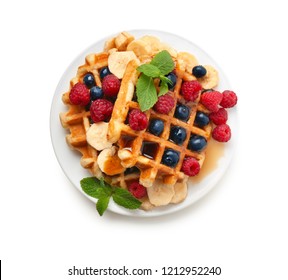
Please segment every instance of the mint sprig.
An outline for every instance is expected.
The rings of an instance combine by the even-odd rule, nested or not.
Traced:
[[[165,94],[169,91],[168,84],[172,84],[171,80],[164,76],[170,73],[174,68],[174,63],[171,56],[168,51],[165,50],[160,52],[153,58],[149,64],[144,64],[138,67],[137,70],[142,73],[139,78],[136,85],[136,92],[137,100],[140,106],[141,111],[145,111],[153,107],[156,102],[160,96]],[[157,94],[157,90],[154,83],[155,78],[161,79],[161,83],[158,95]]]
[[[80,182],[81,187],[84,192],[88,195],[99,200],[96,202],[96,208],[100,216],[102,216],[108,207],[111,196],[115,203],[119,205],[128,209],[137,209],[141,206],[141,202],[137,199],[127,190],[116,187],[111,186],[102,179],[100,180],[94,177],[86,177],[88,178],[83,178]]]

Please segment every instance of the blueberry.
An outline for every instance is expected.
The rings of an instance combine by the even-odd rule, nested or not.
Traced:
[[[91,100],[93,100],[94,102],[94,100],[103,98],[103,94],[104,95],[101,87],[97,86],[93,86],[90,90],[90,96]]]
[[[206,114],[202,112],[198,111],[196,114],[195,121],[194,120],[195,125],[201,128],[209,124],[209,116]]]
[[[199,152],[203,150],[206,146],[207,144],[207,140],[203,137],[199,135],[192,135],[190,138],[188,145],[188,148],[193,151]]]
[[[172,72],[171,72],[167,75],[165,76],[173,83],[169,84],[171,83],[168,83],[168,88],[169,90],[173,90],[176,84],[177,78],[177,76]]]
[[[149,125],[149,132],[150,132],[155,135],[158,136],[163,132],[164,127],[164,123],[163,121],[158,119],[155,119],[151,121]]]
[[[185,140],[187,135],[186,130],[182,127],[178,126],[174,126],[171,128],[170,135],[169,139],[176,143],[176,144],[181,145]]]
[[[162,163],[170,167],[175,167],[177,164],[179,160],[179,153],[171,149],[166,149],[162,157]]]
[[[95,86],[95,80],[93,74],[89,73],[88,73],[84,76],[83,80],[84,84],[90,89],[91,87]]]
[[[178,119],[182,120],[183,121],[187,121],[187,120],[189,117],[190,110],[189,109],[187,106],[181,104],[177,104],[174,116]]]
[[[201,65],[200,65],[193,67],[192,72],[192,73],[196,78],[200,78],[205,76],[207,72],[207,70]]]
[[[100,71],[100,78],[102,79],[106,76],[112,73],[110,71],[107,65],[106,67],[105,67],[103,67]]]

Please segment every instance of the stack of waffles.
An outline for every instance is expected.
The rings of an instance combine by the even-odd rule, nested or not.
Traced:
[[[190,53],[176,51],[153,36],[145,36],[136,40],[132,35],[126,32],[122,33],[106,42],[103,52],[86,56],[85,64],[79,67],[76,76],[71,80],[69,90],[63,94],[62,100],[67,106],[68,110],[60,114],[61,123],[68,132],[66,139],[69,146],[82,154],[80,164],[98,178],[102,178],[112,185],[127,189],[131,183],[137,181],[147,189],[147,195],[141,199],[142,203],[142,208],[146,210],[155,207],[183,201],[187,195],[187,177],[181,169],[184,160],[188,157],[192,157],[198,161],[201,167],[205,159],[205,149],[198,151],[191,150],[189,146],[190,137],[197,135],[208,141],[211,135],[211,124],[200,127],[195,123],[196,114],[200,112],[210,113],[199,101],[200,97],[193,101],[186,101],[181,94],[181,84],[186,81],[198,80],[204,90],[216,87],[218,82],[218,73],[212,66],[206,65],[207,74],[202,78],[196,78],[192,73],[193,67],[199,64],[196,58]],[[137,70],[138,65],[149,63],[157,53],[164,50],[168,51],[174,62],[175,67],[173,71],[177,79],[174,87],[169,93],[174,99],[174,107],[166,114],[161,114],[152,108],[145,111],[149,124],[152,120],[159,119],[164,123],[163,132],[159,135],[152,134],[148,128],[137,132],[131,128],[127,120],[130,112],[134,109],[140,109],[135,92],[138,79],[140,74]],[[96,86],[102,87],[101,71],[106,68],[122,82],[117,97],[113,101],[114,105],[110,119],[95,123],[91,120],[89,106],[73,105],[68,97],[72,87],[78,83],[83,83],[84,76],[88,73],[93,75]],[[174,125],[185,129],[187,136],[181,146],[170,140],[170,130]],[[163,155],[168,149],[176,152],[179,156],[178,163],[172,167],[163,162]],[[189,108],[189,116],[185,121],[175,117],[175,109],[180,103]]]

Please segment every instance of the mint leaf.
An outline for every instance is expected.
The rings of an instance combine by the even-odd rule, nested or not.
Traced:
[[[110,196],[106,196],[106,197],[99,198],[96,204],[96,208],[100,216],[104,215],[103,214],[106,210],[108,206],[110,198]]]
[[[158,95],[158,97],[159,97],[167,93],[168,91],[168,85],[166,83],[162,82],[160,88]]]
[[[84,192],[88,195],[95,198],[98,198],[98,192],[97,190],[99,186],[99,182],[96,181],[96,178],[92,177],[86,177],[88,178],[83,178],[80,182],[81,187]]]
[[[94,177],[86,177],[88,178],[83,178],[80,182],[81,187],[84,192],[91,197],[99,199],[105,196],[111,196],[112,192],[112,188],[109,185],[105,184],[105,183],[103,179],[100,180]]]
[[[154,83],[153,79],[142,73],[137,82],[136,86],[136,90],[137,100],[140,106],[141,111],[145,111],[151,108],[157,101],[157,92]]]
[[[105,188],[105,182],[103,178],[102,178],[98,181],[100,182],[100,186],[104,188]],[[95,179],[96,179],[96,178],[95,177]]]
[[[136,209],[140,207],[141,205],[141,201],[140,201],[133,196],[130,192],[124,189],[120,188],[115,188],[114,192],[112,195],[112,197],[115,203],[116,203],[119,205],[129,209]]]
[[[166,75],[174,69],[174,63],[171,56],[168,51],[164,50],[155,55],[155,57],[151,60],[150,64],[151,64],[157,67],[160,71],[162,75]]]
[[[155,66],[151,64],[144,64],[140,66],[137,69],[138,71],[143,73],[147,76],[154,78],[160,76],[161,73],[159,69]]]

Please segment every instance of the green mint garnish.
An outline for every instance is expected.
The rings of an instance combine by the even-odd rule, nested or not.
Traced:
[[[164,76],[171,72],[174,68],[174,63],[171,56],[168,51],[165,50],[160,52],[153,58],[149,64],[144,64],[138,67],[137,70],[142,73],[139,78],[136,85],[136,90],[137,100],[140,106],[141,111],[145,111],[153,107],[157,101],[159,96],[166,94],[168,91],[168,84],[171,84],[171,80]],[[157,97],[157,91],[154,82],[154,78],[159,78],[161,81],[160,89]]]
[[[110,196],[106,196],[106,197],[99,198],[96,204],[96,208],[100,216],[102,216],[106,210],[108,206],[110,198]]]
[[[140,207],[141,203],[138,199],[137,199],[128,191],[124,189],[120,188],[115,188],[114,192],[112,195],[112,197],[115,203],[116,203],[119,205],[129,209],[136,209]]]
[[[131,209],[137,209],[141,206],[141,202],[137,199],[127,190],[116,187],[111,186],[102,179],[100,180],[94,177],[89,177],[87,178],[83,178],[80,182],[81,187],[84,192],[88,195],[94,198],[97,198],[98,200],[96,204],[96,209],[101,217],[108,207],[108,206],[111,196],[115,203],[126,208]]]
[[[137,100],[140,106],[141,111],[145,111],[153,107],[154,105],[157,101],[158,100],[157,95],[157,91],[152,77],[147,76],[143,73],[142,73],[137,82],[136,86],[136,90]]]
[[[153,60],[149,63],[157,67],[160,71],[162,75],[166,75],[174,69],[174,63],[168,51],[165,50],[160,52],[152,59]]]
[[[94,198],[95,198],[99,199],[103,194],[104,193],[108,192],[108,189],[106,189],[104,183],[96,181],[93,177],[89,177],[81,180],[80,182],[82,190],[88,195]]]

